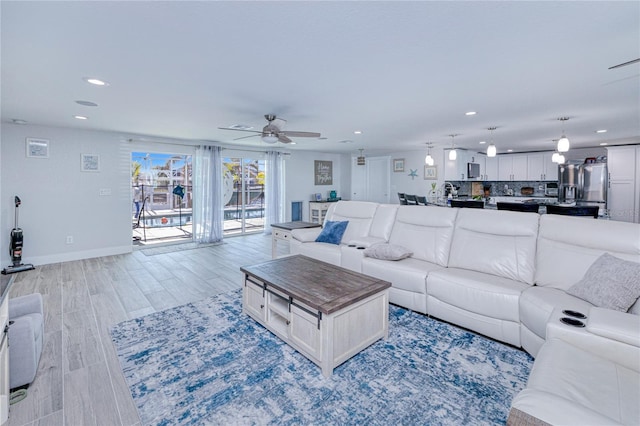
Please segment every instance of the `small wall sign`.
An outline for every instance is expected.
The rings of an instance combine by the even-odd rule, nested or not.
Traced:
[[[26,156],[33,158],[49,158],[49,140],[43,139],[30,138],[26,138]]]
[[[100,172],[100,156],[97,154],[81,154],[81,172]]]
[[[426,166],[425,164],[424,169],[424,179],[427,180],[437,180],[437,166]]]
[[[332,172],[332,161],[314,160],[314,185],[333,185]]]

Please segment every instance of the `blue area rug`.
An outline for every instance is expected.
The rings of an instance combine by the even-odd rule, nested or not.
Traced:
[[[112,328],[111,333],[123,372],[144,425],[241,424],[413,424],[455,425],[505,424],[512,398],[524,387],[533,360],[524,352],[402,308],[390,306],[390,332],[387,341],[379,341],[335,369],[332,378],[324,379],[319,368],[241,312],[241,293],[237,291],[121,323]]]

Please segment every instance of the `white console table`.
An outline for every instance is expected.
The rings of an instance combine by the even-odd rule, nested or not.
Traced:
[[[320,224],[300,221],[295,221],[293,222],[289,222],[273,224],[271,225],[272,229],[272,259],[277,258],[277,245],[278,241],[290,241],[292,237],[292,230],[297,229],[316,228],[321,226]]]

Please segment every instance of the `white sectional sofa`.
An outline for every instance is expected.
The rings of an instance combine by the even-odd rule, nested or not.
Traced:
[[[341,200],[329,209],[326,220],[350,222],[340,245],[314,242],[320,229],[297,230],[292,232],[291,253],[305,255],[391,282],[390,301],[395,304],[439,318],[523,349],[541,360],[535,362],[528,387],[513,401],[514,412],[557,424],[603,423],[640,424],[640,415],[637,411],[637,394],[625,388],[634,385],[640,389],[640,302],[636,303],[627,313],[594,307],[591,303],[566,293],[568,289],[583,278],[593,263],[604,253],[640,264],[640,225],[587,218],[504,211],[423,206],[401,206]],[[404,247],[412,253],[410,257],[395,261],[364,256],[364,249],[385,243]],[[586,313],[585,328],[578,328],[561,323],[562,311],[567,309]],[[615,392],[609,398],[622,410],[617,417],[608,402],[590,403],[598,392]],[[600,360],[592,368],[608,378],[592,376],[589,364],[594,358]],[[568,408],[564,410],[550,402],[559,396]],[[636,405],[636,411],[628,407],[630,401]],[[570,417],[574,410],[582,414]],[[516,425],[518,417],[509,420]],[[620,387],[613,389],[617,379]],[[624,375],[624,380],[615,377]]]

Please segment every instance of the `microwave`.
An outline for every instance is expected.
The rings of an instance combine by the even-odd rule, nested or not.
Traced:
[[[548,196],[557,197],[558,195],[558,183],[556,182],[550,182],[545,184],[545,195]]]
[[[467,178],[471,179],[472,178],[476,178],[480,177],[480,164],[476,163],[467,163]]]

